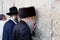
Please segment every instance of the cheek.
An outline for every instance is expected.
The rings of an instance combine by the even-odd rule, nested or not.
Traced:
[[[32,24],[34,27],[36,23],[34,22],[36,21],[32,21]]]
[[[6,17],[2,17],[5,19],[6,21]]]
[[[37,21],[33,20],[33,24],[36,24],[36,22]]]
[[[33,23],[34,29],[36,25],[36,21],[34,19]]]
[[[5,21],[7,19],[5,16]]]
[[[16,18],[17,19],[18,19],[17,15]]]

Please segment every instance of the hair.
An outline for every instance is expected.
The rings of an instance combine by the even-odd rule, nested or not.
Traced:
[[[6,16],[4,14],[0,14],[0,20],[4,19],[2,18]]]

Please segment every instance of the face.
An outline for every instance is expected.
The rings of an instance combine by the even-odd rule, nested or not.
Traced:
[[[18,15],[18,20],[20,23],[20,17]]]
[[[36,17],[34,15],[31,19],[31,20],[33,23],[33,27],[35,30],[36,24]]]
[[[34,31],[36,27],[36,17],[34,16],[32,17],[30,17],[28,23],[29,21],[29,24],[32,28]]]
[[[6,20],[6,16],[4,16],[3,19],[4,22]]]
[[[14,19],[17,24],[18,22],[18,15],[13,15],[13,19]]]
[[[15,19],[19,20],[18,19],[18,15],[15,15]]]

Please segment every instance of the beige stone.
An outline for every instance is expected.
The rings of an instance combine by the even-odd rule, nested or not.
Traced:
[[[38,14],[37,18],[38,16],[37,20],[37,24],[36,35],[35,39],[38,40],[60,40],[60,0],[0,0],[0,13],[2,13],[7,14],[5,13],[9,12],[9,8],[13,6],[16,6],[18,9],[23,7],[34,6],[36,8],[37,16]],[[2,4],[2,2],[3,2],[3,3]],[[8,17],[8,16],[7,15],[7,17]]]

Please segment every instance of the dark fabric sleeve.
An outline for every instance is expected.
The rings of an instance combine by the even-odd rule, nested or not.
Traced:
[[[4,28],[3,29],[3,40],[12,40],[12,32],[14,25],[15,24],[7,24],[9,23],[5,24]]]
[[[9,35],[9,40],[12,40],[12,35],[13,25],[10,25],[11,29],[10,27],[8,33]]]
[[[8,30],[6,28],[7,25],[5,25],[3,29],[3,35],[2,40],[8,40],[9,39],[8,34]]]
[[[17,40],[31,40],[31,34],[29,28],[28,30],[28,26],[22,25],[16,25],[13,30],[13,36],[14,38],[12,39]]]
[[[16,34],[17,36],[16,31],[15,26],[14,26],[12,34],[13,40],[17,40]]]

